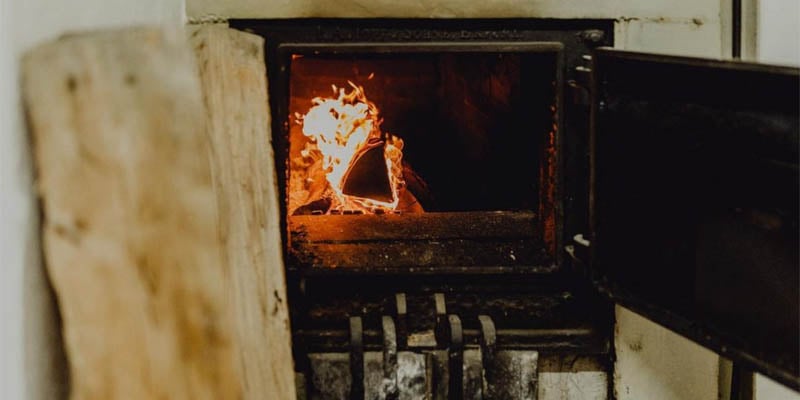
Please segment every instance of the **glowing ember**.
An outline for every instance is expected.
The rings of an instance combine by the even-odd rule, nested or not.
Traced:
[[[351,210],[367,213],[397,210],[404,186],[402,158],[403,140],[380,130],[379,108],[366,98],[363,88],[349,81],[350,91],[333,86],[334,97],[312,99],[313,105],[304,116],[296,112],[297,123],[302,126],[302,133],[308,140],[300,154],[300,159],[292,160],[292,186],[290,196],[290,212],[314,201],[330,201],[330,207],[324,207],[326,212]],[[349,180],[351,174],[370,176],[370,172],[379,175],[374,181],[387,183],[376,188],[357,190],[350,189],[358,179]],[[367,154],[372,151],[379,151],[382,147],[382,158],[380,165],[363,160],[371,159],[378,153]]]

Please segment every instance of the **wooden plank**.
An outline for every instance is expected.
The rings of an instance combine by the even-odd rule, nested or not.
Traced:
[[[58,297],[71,376],[71,399],[240,399],[240,384],[234,368],[235,339],[226,308],[218,238],[216,206],[207,154],[208,146],[201,117],[203,110],[194,60],[183,31],[139,28],[74,35],[38,47],[27,54],[23,62],[23,87],[38,170],[38,189],[43,203],[43,236],[46,267]]]
[[[438,240],[457,239],[501,238],[506,239],[539,237],[536,215],[531,212],[437,212],[413,214],[351,215],[326,215],[292,216],[288,219],[293,242],[333,242],[434,239]]]
[[[196,53],[203,90],[209,138],[212,145],[211,159],[219,210],[221,235],[226,266],[228,295],[231,302],[241,359],[240,363],[245,399],[295,399],[293,364],[280,230],[280,221],[274,161],[270,142],[271,138],[263,39],[257,36],[219,26],[204,26],[191,33],[191,41]]]

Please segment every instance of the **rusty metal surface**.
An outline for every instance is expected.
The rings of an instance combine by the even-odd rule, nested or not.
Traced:
[[[336,364],[329,356],[334,351],[350,351],[347,319],[359,315],[363,320],[364,398],[386,399],[383,383],[387,378],[382,352],[391,363],[393,350],[381,316],[395,316],[396,329],[398,398],[446,398],[450,371],[447,367],[446,332],[437,332],[435,320],[448,329],[447,315],[457,315],[462,320],[459,395],[465,398],[481,398],[496,389],[496,398],[510,398],[504,390],[528,393],[520,389],[484,386],[484,369],[479,344],[484,335],[477,315],[488,315],[497,326],[494,364],[505,361],[508,350],[532,354],[540,349],[551,354],[592,354],[607,359],[611,316],[609,305],[575,283],[575,276],[565,276],[570,264],[563,263],[559,250],[563,232],[572,232],[585,225],[586,178],[584,125],[588,125],[588,108],[563,99],[563,84],[578,77],[574,66],[584,63],[581,57],[599,43],[588,40],[591,33],[606,33],[598,42],[613,44],[613,25],[606,21],[540,21],[530,26],[512,26],[475,21],[468,26],[452,26],[409,21],[272,21],[265,23],[238,21],[234,22],[268,38],[267,45],[276,160],[286,160],[290,54],[285,45],[303,43],[324,47],[332,43],[373,42],[373,47],[387,53],[433,49],[439,52],[458,41],[471,41],[485,53],[499,50],[498,42],[559,42],[560,52],[554,89],[559,94],[540,111],[547,115],[547,129],[536,140],[547,146],[546,154],[522,154],[522,161],[543,178],[525,184],[550,186],[543,203],[532,212],[499,212],[313,216],[290,217],[282,221],[286,248],[296,366],[308,375],[309,399],[346,398],[350,393],[350,369],[346,352]],[[281,192],[285,194],[287,165],[278,162]],[[512,366],[496,366],[503,376],[513,375]],[[435,336],[437,340],[412,340],[405,346],[406,337]],[[528,390],[537,381],[526,377],[518,379]],[[553,74],[533,74],[547,80],[548,89]],[[543,160],[553,165],[540,171],[538,162]]]
[[[484,362],[491,374],[487,376],[486,391],[483,397],[486,400],[494,399],[499,400],[513,399],[526,400],[536,400],[538,396],[538,364],[539,354],[535,351],[499,351],[489,364]]]
[[[289,117],[289,77],[291,54],[281,53],[280,48],[289,44],[313,44],[319,47],[358,43],[382,47],[384,52],[391,52],[390,46],[403,45],[406,49],[416,46],[423,49],[433,43],[453,47],[466,44],[480,45],[483,52],[497,51],[496,43],[555,43],[563,46],[563,65],[559,67],[556,89],[560,89],[562,83],[577,79],[575,67],[583,64],[582,57],[588,54],[591,48],[601,45],[614,45],[613,20],[552,20],[546,19],[504,20],[478,19],[465,20],[363,19],[303,19],[299,20],[271,20],[267,21],[245,20],[230,21],[232,27],[265,36],[273,127],[273,143],[277,160],[287,160],[288,147],[287,122]],[[589,110],[564,101],[563,107],[556,105],[558,115],[556,137],[554,143],[558,143],[561,159],[557,161],[564,169],[557,180],[563,187],[552,200],[564,205],[554,215],[554,221],[548,216],[545,220],[564,225],[566,232],[572,232],[586,224],[586,142],[585,129]],[[285,193],[286,164],[278,161],[280,192]],[[560,231],[554,238],[560,242]]]
[[[397,380],[398,384],[399,400],[413,400],[431,398],[430,389],[430,382],[427,381],[428,371],[426,362],[426,358],[422,353],[408,352],[400,352],[398,355],[398,369]]]
[[[505,289],[505,293],[473,291],[459,284],[457,280],[451,279],[445,285],[449,292],[445,299],[444,312],[451,314],[456,314],[476,324],[478,314],[491,315],[499,329],[543,329],[550,330],[584,328],[593,328],[601,338],[608,322],[603,311],[609,305],[600,298],[557,289],[558,282],[546,283],[539,287],[528,281],[528,288],[536,288],[538,293],[534,294],[519,292],[512,284],[501,281],[497,289]],[[299,330],[344,329],[343,323],[351,316],[364,315],[366,330],[378,329],[380,315],[393,315],[395,311],[395,296],[383,296],[383,292],[394,293],[399,288],[391,284],[404,285],[401,279],[388,277],[384,280],[334,279],[329,278],[307,283],[307,287],[314,293],[307,298],[310,303],[304,311],[307,319],[302,320],[303,327]],[[437,314],[440,321],[438,338],[442,338],[443,314],[436,311],[433,293],[425,293],[425,280],[409,278],[408,285],[415,285],[414,292],[407,292],[407,329],[409,335],[416,332],[437,331]],[[518,283],[524,288],[526,281],[517,279]],[[413,288],[402,286],[403,291]]]
[[[464,240],[436,240],[427,242],[413,241],[384,242],[298,245],[293,253],[295,259],[302,265],[331,274],[337,273],[336,269],[343,270],[357,270],[364,273],[382,273],[391,272],[418,273],[455,272],[455,271],[485,273],[482,267],[491,267],[491,273],[504,270],[513,271],[529,271],[533,273],[552,273],[556,268],[547,262],[548,258],[543,254],[540,246],[525,240],[486,241]]]
[[[516,400],[566,398],[582,393],[589,398],[608,399],[607,383],[610,363],[602,358],[588,356],[542,355],[535,351],[501,351],[497,353],[494,364],[496,379],[488,383],[488,389],[483,388],[482,354],[478,348],[466,348],[462,368],[461,392],[464,399],[489,399]],[[398,391],[400,400],[424,399],[447,400],[449,376],[446,351],[426,352],[399,352],[398,357]],[[348,355],[344,353],[311,353],[310,357],[312,368],[309,376],[302,378],[309,382],[305,396],[310,399],[322,400],[346,398],[349,391]],[[382,400],[388,398],[380,385],[383,374],[383,364],[380,352],[366,352],[365,357],[365,399]]]
[[[384,374],[383,379],[382,389],[385,394],[387,400],[397,400],[399,395],[398,386],[398,355],[397,350],[398,346],[397,339],[397,334],[394,323],[391,317],[387,316],[383,316],[382,320],[383,336],[383,370]]]
[[[330,243],[364,241],[412,240],[478,239],[505,239],[534,238],[539,236],[536,229],[538,225],[536,213],[523,211],[507,212],[439,212],[400,214],[356,215],[324,215],[292,216],[288,217],[292,243]]]
[[[578,354],[602,356],[607,356],[609,349],[607,343],[599,333],[590,327],[570,329],[501,329],[497,331],[499,347],[503,349],[530,350],[536,350],[550,354]],[[314,340],[314,344],[306,349],[313,352],[322,351],[340,351],[347,349],[341,344],[347,340],[342,331],[332,330],[302,330],[296,334],[305,341]],[[382,333],[377,330],[366,330],[364,333],[366,342],[365,349],[372,351],[382,350]],[[464,329],[463,333],[464,341],[470,346],[478,346],[480,335],[480,329]],[[432,350],[440,347],[434,344],[427,344],[408,348],[413,351]]]
[[[308,382],[306,397],[313,400],[340,400],[349,398],[351,377],[348,362],[349,355],[345,353],[310,353],[309,358],[310,369],[306,378]],[[398,352],[397,357],[397,400],[413,400],[430,398],[427,379],[426,358],[424,354],[408,352]],[[382,353],[378,352],[365,352],[364,357],[364,393],[362,399],[375,400],[388,400],[387,393],[383,385],[384,375],[384,369]]]
[[[415,214],[290,216],[291,241],[289,254],[292,267],[303,270],[310,269],[318,273],[379,273],[394,272],[417,273],[440,273],[447,272],[478,273],[516,272],[549,273],[558,269],[541,242],[535,214],[527,212],[461,212]]]

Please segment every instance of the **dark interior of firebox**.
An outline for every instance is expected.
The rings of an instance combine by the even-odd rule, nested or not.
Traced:
[[[289,160],[297,159],[309,139],[304,136],[298,115],[305,115],[312,106],[312,99],[336,97],[332,87],[351,89],[349,82],[362,87],[365,95],[379,110],[382,131],[400,138],[404,143],[402,154],[406,186],[426,212],[455,211],[538,211],[542,194],[541,170],[552,160],[544,156],[552,142],[556,124],[556,52],[498,53],[465,52],[451,53],[429,53],[369,54],[295,54],[291,59],[289,118]],[[304,209],[308,215],[315,210]]]

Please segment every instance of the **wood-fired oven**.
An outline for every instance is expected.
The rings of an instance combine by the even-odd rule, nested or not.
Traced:
[[[266,37],[274,147],[278,171],[295,363],[302,390],[311,398],[535,398],[542,371],[582,370],[595,375],[586,383],[607,394],[612,362],[613,301],[624,303],[677,331],[787,383],[797,385],[797,343],[790,343],[798,324],[797,286],[774,287],[797,280],[798,70],[737,63],[636,54],[597,48],[614,45],[612,20],[520,20],[327,20],[233,21],[231,25]],[[735,294],[755,279],[755,297],[745,300]]]

